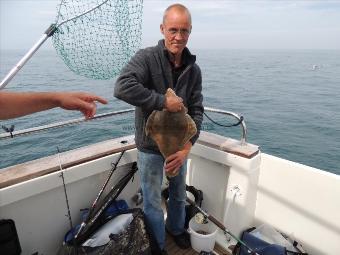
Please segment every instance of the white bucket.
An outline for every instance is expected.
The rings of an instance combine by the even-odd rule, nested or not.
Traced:
[[[208,223],[204,224],[200,224],[195,221],[194,216],[189,222],[189,227],[188,231],[190,234],[191,245],[194,250],[198,252],[205,251],[205,252],[209,252],[213,251],[215,244],[216,237],[218,229],[217,228],[212,222],[208,221]],[[198,232],[203,232],[207,234],[202,234]]]

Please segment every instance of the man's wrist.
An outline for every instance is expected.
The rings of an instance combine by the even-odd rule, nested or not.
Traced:
[[[53,104],[52,106],[55,107],[60,107],[61,105],[61,94],[59,93],[51,93],[47,92],[45,96],[47,101]]]
[[[192,147],[192,144],[189,140],[184,146],[183,150],[182,151],[186,154],[186,158],[188,156],[190,152]]]
[[[168,105],[167,99],[166,95],[165,97],[164,95],[163,109],[167,109],[167,103]]]

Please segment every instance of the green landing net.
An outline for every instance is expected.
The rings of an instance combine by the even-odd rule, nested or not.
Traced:
[[[109,79],[119,74],[121,69],[141,46],[142,24],[142,16],[143,0],[108,0],[104,1],[96,0],[63,0],[58,7],[57,12],[56,24],[60,24],[52,38],[54,47],[59,55],[70,69],[77,74],[94,79]]]

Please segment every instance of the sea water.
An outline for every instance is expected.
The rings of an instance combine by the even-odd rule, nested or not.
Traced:
[[[197,63],[201,66],[203,82],[204,105],[237,113],[244,116],[248,131],[248,142],[259,145],[263,152],[331,172],[340,174],[340,50],[192,50],[192,53],[197,55]],[[51,130],[11,139],[0,140],[0,169],[13,165],[57,153],[57,146],[64,151],[109,139],[133,133],[133,113]],[[131,106],[112,97],[115,78],[103,81],[92,80],[76,75],[70,71],[54,51],[40,51],[36,53],[6,88],[7,91],[83,91],[92,92],[109,100],[109,105],[98,105],[97,113],[101,113],[131,108]],[[10,126],[14,123],[16,131],[23,129],[81,117],[80,113],[58,109],[54,109],[15,119],[0,122],[0,126]],[[26,52],[22,50],[1,51],[0,61],[1,80]],[[214,125],[205,117],[202,129],[237,139],[241,137],[241,127],[225,128]],[[223,124],[233,124],[237,120],[222,115],[208,113],[210,117]]]

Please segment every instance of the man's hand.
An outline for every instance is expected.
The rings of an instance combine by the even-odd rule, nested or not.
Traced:
[[[170,112],[177,112],[181,111],[181,110],[184,106],[182,98],[177,96],[166,96],[165,99],[165,109]]]
[[[165,172],[169,174],[174,176],[177,175],[180,168],[183,164],[185,161],[187,157],[190,152],[192,145],[190,141],[187,143],[186,143],[183,149],[173,154],[166,158]]]
[[[93,94],[78,92],[25,92],[27,93],[19,92],[0,92],[0,120],[14,118],[58,107],[68,110],[78,110],[82,112],[86,118],[92,118],[96,112],[96,106],[95,101],[105,104],[108,102],[104,99]]]
[[[87,119],[91,118],[95,115],[96,111],[96,106],[95,101],[99,102],[103,104],[107,104],[106,100],[98,96],[91,94],[79,92],[69,93],[64,92],[66,93],[61,92],[56,94],[56,98],[59,106],[64,109],[69,110],[78,110],[82,112]]]

